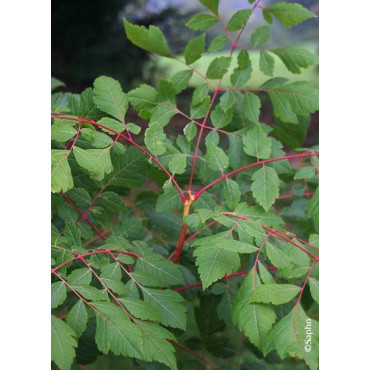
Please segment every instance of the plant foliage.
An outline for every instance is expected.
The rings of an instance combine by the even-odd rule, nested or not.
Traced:
[[[143,84],[128,92],[118,81],[106,76],[97,77],[92,87],[79,94],[53,93],[51,137],[52,245],[51,324],[53,365],[63,370],[78,364],[92,363],[99,356],[118,355],[116,368],[151,369],[154,361],[161,368],[266,368],[318,369],[318,167],[318,149],[302,147],[310,115],[318,110],[318,89],[306,81],[293,82],[275,75],[273,54],[280,58],[288,70],[297,74],[318,62],[317,55],[301,46],[286,46],[269,50],[262,47],[269,40],[269,25],[275,18],[288,29],[315,16],[299,4],[278,2],[262,9],[267,25],[253,30],[249,45],[237,43],[253,13],[261,11],[259,1],[250,1],[225,24],[219,11],[218,1],[200,0],[206,9],[188,21],[187,26],[196,32],[184,49],[184,60],[170,52],[164,33],[157,27],[146,28],[123,21],[128,40],[142,49],[184,63],[184,69],[154,87]],[[229,41],[231,50],[228,56],[216,56],[203,74],[191,65],[203,57],[206,49],[206,29],[220,22],[225,33],[211,40],[208,50],[221,50]],[[248,49],[260,49],[260,70],[271,78],[256,89],[247,86],[253,71]],[[192,93],[189,109],[184,111],[178,104],[178,97],[187,87],[195,72],[204,80]],[[271,103],[275,122],[272,126],[261,121],[261,110]],[[180,129],[176,125],[179,117],[186,119],[186,125]],[[225,76],[229,71],[230,82]]]

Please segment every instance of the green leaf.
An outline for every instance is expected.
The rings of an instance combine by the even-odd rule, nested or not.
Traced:
[[[270,28],[267,26],[262,26],[260,27],[259,27],[252,33],[250,41],[252,46],[254,47],[258,47],[263,45],[268,42],[268,41],[270,37]]]
[[[197,129],[196,125],[192,122],[190,122],[185,126],[183,131],[186,138],[189,143],[192,139],[193,140],[197,133]]]
[[[319,281],[314,278],[310,277],[309,280],[309,285],[312,298],[318,303],[319,303]]]
[[[61,282],[55,282],[51,284],[51,308],[56,308],[64,302],[67,296],[66,286],[65,286],[64,282],[60,281]]]
[[[257,287],[261,286],[261,282],[256,272],[253,269],[244,280],[232,304],[232,317],[233,321],[238,327],[248,338],[251,342],[261,349],[263,340],[276,320],[276,315],[273,308],[269,305],[257,303],[250,303],[250,299]]]
[[[181,174],[185,172],[186,166],[186,156],[182,154],[178,154],[180,155],[176,155],[170,160],[169,165],[170,172],[173,174]]]
[[[108,299],[108,296],[106,291],[104,290],[100,290],[92,286],[72,286],[74,290],[75,290],[86,299],[92,301],[104,301]]]
[[[262,129],[261,125],[258,124],[248,131],[246,135],[243,135],[243,148],[245,153],[252,156],[256,157],[260,160],[261,159],[267,159],[270,157],[272,144],[271,140]]]
[[[125,307],[134,317],[145,320],[149,320],[158,322],[160,319],[159,313],[147,302],[141,300],[137,298],[130,298],[124,297],[126,298],[119,298],[120,301]]]
[[[176,73],[171,77],[170,81],[173,86],[174,86],[175,92],[177,94],[186,89],[193,74],[193,70],[183,70],[185,71],[180,71]]]
[[[235,93],[232,91],[226,91],[222,96],[220,99],[220,105],[224,111],[226,111],[230,109],[234,105],[236,98]]]
[[[278,2],[278,3],[272,5],[265,8],[264,11],[275,16],[284,27],[290,28],[305,21],[305,20],[316,17],[316,15],[305,8],[301,5],[297,3]]]
[[[205,144],[207,147],[211,145],[213,145],[217,146],[219,143],[219,136],[216,130],[211,130],[207,135],[205,138]]]
[[[174,211],[176,209],[180,208],[182,204],[178,193],[176,189],[172,188],[163,192],[157,199],[155,211],[162,213],[160,212],[166,213]]]
[[[252,68],[251,63],[250,65],[243,69],[236,68],[230,77],[230,81],[233,87],[244,87],[247,82],[250,78],[252,73]]]
[[[231,62],[232,58],[230,57],[220,56],[222,57],[218,57],[213,60],[212,61],[209,66],[206,73],[206,77],[212,79],[219,79],[223,77],[227,72]]]
[[[283,304],[289,302],[300,292],[301,288],[297,286],[289,284],[263,284],[256,288],[249,300],[250,303],[271,303],[275,305]]]
[[[94,102],[100,110],[111,115],[116,118],[123,123],[128,107],[128,100],[125,93],[122,90],[120,83],[116,80],[110,77],[105,76],[101,76],[94,80]]]
[[[205,84],[200,84],[194,91],[192,97],[192,101],[191,103],[194,107],[200,104],[206,99],[210,96],[208,96],[209,87],[207,83],[203,83]]]
[[[51,140],[55,140],[61,143],[65,143],[66,142],[72,138],[77,134],[77,130],[73,127],[76,123],[76,122],[68,120],[63,120],[55,119],[54,123],[51,127]]]
[[[70,285],[90,285],[92,280],[92,273],[89,268],[83,267],[82,268],[78,268],[73,270],[67,277],[67,280]]]
[[[116,305],[110,302],[94,302],[93,305],[95,307],[96,321],[96,332],[95,339],[98,349],[102,352],[106,354],[110,351],[116,355],[121,355],[133,358],[142,359],[142,336],[141,332],[137,326],[129,320],[124,311]]]
[[[111,212],[121,212],[126,210],[126,206],[123,201],[121,196],[120,196],[116,193],[112,191],[104,191],[106,192],[102,192],[96,202],[97,205],[101,205],[107,210]]]
[[[219,0],[199,0],[204,6],[210,10],[215,14],[218,15]]]
[[[77,347],[76,335],[72,328],[66,323],[60,319],[53,315],[51,315],[51,360],[62,370],[70,370],[73,360],[75,356],[75,349],[73,349]]]
[[[279,178],[275,170],[270,167],[264,166],[254,173],[252,177],[252,182],[251,189],[253,196],[260,205],[267,211],[275,201],[279,194]]]
[[[243,108],[244,108],[243,112],[246,118],[251,121],[256,123],[259,121],[261,102],[259,97],[251,92],[247,92],[244,94],[243,101]]]
[[[213,108],[213,110],[210,116],[213,126],[217,128],[222,128],[226,126],[232,121],[233,115],[233,109],[225,110],[224,111],[219,103],[214,110]]]
[[[166,136],[162,127],[156,124],[151,124],[153,125],[149,125],[149,126],[145,132],[145,143],[149,151],[156,156],[164,154],[166,152],[166,148],[165,144],[166,140]]]
[[[243,9],[234,13],[229,21],[227,25],[227,30],[233,32],[240,30],[248,21],[252,13],[252,9]]]
[[[289,269],[293,268],[293,265],[284,252],[280,250],[277,246],[275,246],[267,241],[266,244],[265,249],[268,257],[272,264],[278,268],[279,269]]]
[[[128,21],[124,17],[124,26],[127,38],[135,45],[147,51],[157,54],[161,56],[172,58],[173,56],[168,47],[167,42],[162,32],[158,27],[150,25],[148,29],[143,26],[134,25]]]
[[[275,283],[275,279],[274,278],[271,274],[266,268],[259,260],[258,262],[259,274],[263,283],[266,284],[273,284]]]
[[[144,300],[154,307],[159,314],[161,321],[163,325],[181,329],[185,331],[186,325],[186,319],[187,319],[185,306],[183,305],[184,299],[179,293],[169,290],[153,289],[145,288],[141,287],[143,294]]]
[[[271,55],[264,51],[260,51],[259,67],[260,69],[265,75],[273,77],[271,76],[273,76],[275,61],[273,57]]]
[[[187,27],[195,31],[203,31],[210,27],[218,22],[218,18],[213,15],[205,13],[200,13],[191,18],[186,24]]]
[[[295,309],[293,309],[289,314],[281,319],[269,332],[266,336],[263,342],[263,352],[265,356],[271,351],[276,350],[281,359],[288,356],[301,358],[307,363],[311,370],[317,370],[318,366],[318,353],[319,349],[318,338],[318,331],[319,329],[317,321],[308,317],[300,305]],[[309,337],[311,340],[310,347],[306,347],[306,341],[308,337],[307,332],[310,332]],[[310,350],[306,352],[305,348]]]
[[[144,109],[152,109],[156,105],[158,97],[158,93],[156,89],[151,86],[144,84],[135,89],[130,91],[127,95],[129,101],[138,112]]]
[[[296,74],[300,74],[302,72],[301,69],[302,67],[304,69],[317,64],[319,59],[317,54],[313,53],[308,49],[302,46],[298,45],[293,45],[269,50],[278,56],[282,61],[289,71]]]
[[[209,52],[216,52],[221,50],[225,47],[228,40],[227,36],[225,35],[219,35],[215,37],[214,37],[209,46],[208,49]]]
[[[248,67],[251,63],[248,51],[244,49],[242,49],[239,53],[237,58],[238,66],[239,69],[244,69]]]
[[[96,148],[106,148],[110,146],[113,142],[112,138],[111,138],[107,135],[105,133],[99,132],[96,131],[88,128],[83,128],[81,131],[82,137],[91,143],[91,145],[95,147]]]
[[[206,158],[207,166],[212,170],[218,171],[222,171],[228,167],[229,163],[229,159],[228,157],[222,149],[213,144],[210,144],[207,148]]]
[[[175,337],[166,329],[160,326],[153,323],[147,322],[141,322],[138,326],[142,332],[143,340],[143,352],[144,360],[149,361],[157,361],[166,364],[170,369],[175,370],[177,369],[176,360],[174,353],[175,349],[168,341],[168,339],[175,340]]]
[[[137,148],[133,147],[129,147],[123,155],[113,156],[113,162],[114,170],[110,178],[110,182],[112,186],[134,188],[141,186],[146,180],[146,173],[149,166],[146,159],[143,155]]]
[[[310,179],[315,176],[315,168],[312,166],[306,166],[301,168],[295,173],[294,178],[294,180],[305,179]]]
[[[135,272],[154,278],[152,286],[158,286],[162,287],[167,286],[184,284],[184,280],[180,270],[179,266],[169,261],[162,260],[161,256],[157,254],[153,254],[146,257],[143,257],[139,259],[136,265]]]
[[[307,209],[307,213],[308,217],[312,218],[314,222],[314,224],[317,230],[319,227],[319,188],[317,188],[312,197],[309,201],[308,204]]]
[[[186,64],[190,65],[199,59],[204,51],[205,43],[205,34],[202,34],[197,37],[189,41],[187,45],[186,46],[184,54],[185,58]]]
[[[91,178],[98,180],[103,180],[106,174],[108,174],[113,171],[113,168],[110,155],[109,148],[105,149],[82,149],[75,146],[73,150],[77,163],[83,168],[90,172]]]
[[[51,77],[51,91],[53,91],[53,90],[58,88],[59,87],[65,86],[65,83],[54,77]]]
[[[196,262],[202,283],[203,289],[207,288],[214,282],[222,278],[225,274],[229,274],[236,271],[240,265],[240,259],[238,253],[228,249],[215,247],[213,244],[205,244],[197,247],[193,253],[196,258]]]
[[[54,193],[58,193],[62,191],[65,192],[73,188],[74,184],[72,175],[70,167],[67,159],[68,151],[66,150],[62,150],[53,149],[51,152],[51,191]]]
[[[82,300],[79,300],[71,309],[68,314],[66,318],[67,323],[71,326],[77,335],[77,337],[80,337],[83,332],[85,331],[87,323],[88,316],[85,304]]]
[[[124,130],[127,126],[121,122],[120,122],[115,119],[107,117],[105,117],[98,121],[98,123],[103,125],[117,132],[123,132]],[[114,132],[110,131],[107,129],[102,128],[102,131],[106,132],[111,135],[116,135]]]
[[[226,178],[225,181],[225,185],[222,189],[222,193],[227,205],[231,208],[235,207],[239,202],[241,197],[241,193],[240,191],[239,184],[235,181],[228,178]]]

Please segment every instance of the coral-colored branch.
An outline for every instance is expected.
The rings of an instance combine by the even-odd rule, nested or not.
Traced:
[[[82,218],[82,220],[86,222],[94,231],[102,240],[105,240],[106,238],[97,228],[90,220],[87,216],[86,212],[84,212],[75,205],[69,197],[68,197],[62,192],[61,194],[64,199],[79,213]]]
[[[303,152],[305,153],[301,153],[292,155],[288,155],[280,157],[265,160],[257,162],[240,168],[232,171],[226,174],[213,181],[204,187],[195,194],[195,200],[197,200],[203,192],[219,182],[233,175],[246,170],[250,168],[266,164],[267,163],[284,160],[289,160],[289,159],[309,157],[317,156],[320,154],[317,152]]]

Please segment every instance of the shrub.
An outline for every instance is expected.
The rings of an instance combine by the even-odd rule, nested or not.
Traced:
[[[107,76],[98,77],[92,86],[79,95],[59,92],[52,94],[52,180],[52,360],[59,369],[70,369],[73,363],[86,364],[107,353],[118,356],[112,368],[153,368],[151,362],[155,362],[158,368],[267,368],[318,368],[318,148],[304,148],[304,142],[311,115],[318,109],[318,90],[307,82],[274,77],[274,55],[282,60],[288,70],[297,74],[307,67],[317,64],[317,56],[302,46],[288,46],[270,50],[262,47],[269,39],[269,24],[276,21],[289,28],[315,16],[299,4],[282,2],[263,8],[258,1],[235,13],[226,25],[218,11],[218,0],[200,0],[207,12],[193,16],[186,25],[194,31],[201,31],[186,46],[183,60],[172,53],[161,30],[153,26],[146,28],[123,20],[127,38],[141,49],[182,62],[185,68],[154,87],[145,84],[125,93],[119,82]],[[204,31],[219,22],[225,32],[211,40],[208,50],[222,51],[229,42],[231,49],[229,56],[216,56],[203,74],[191,65],[204,55],[206,40]],[[251,48],[260,52],[259,68],[270,79],[256,89],[248,88],[248,81],[253,72],[248,52]],[[193,74],[199,74],[205,82],[193,91],[189,109],[185,112],[176,105],[176,97],[186,89]],[[239,39],[253,13],[262,10],[267,25],[253,31],[249,45],[239,44]],[[260,111],[271,103],[275,121],[272,126],[260,122]],[[148,121],[148,126],[127,120],[128,108],[137,112],[138,122]],[[176,126],[169,135],[167,127],[180,124],[179,116],[188,122],[182,131]],[[230,84],[222,77],[231,69]]]

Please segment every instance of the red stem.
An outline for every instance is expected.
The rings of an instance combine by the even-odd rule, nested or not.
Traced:
[[[317,152],[303,152],[305,153],[301,153],[292,155],[288,155],[280,157],[265,160],[257,162],[240,168],[223,175],[210,183],[197,192],[194,196],[194,200],[197,200],[201,194],[209,188],[221,181],[235,174],[246,170],[250,168],[266,164],[267,163],[278,161],[291,159],[298,158],[318,156],[320,154]]]
[[[79,213],[82,218],[94,231],[102,240],[105,240],[106,238],[88,218],[86,213],[84,212],[75,205],[69,197],[68,197],[62,192],[61,194],[64,199]]]
[[[179,261],[180,255],[181,257],[182,248],[184,244],[185,239],[188,228],[188,226],[187,225],[183,223],[181,229],[176,249],[173,260],[173,263],[177,264]]]

